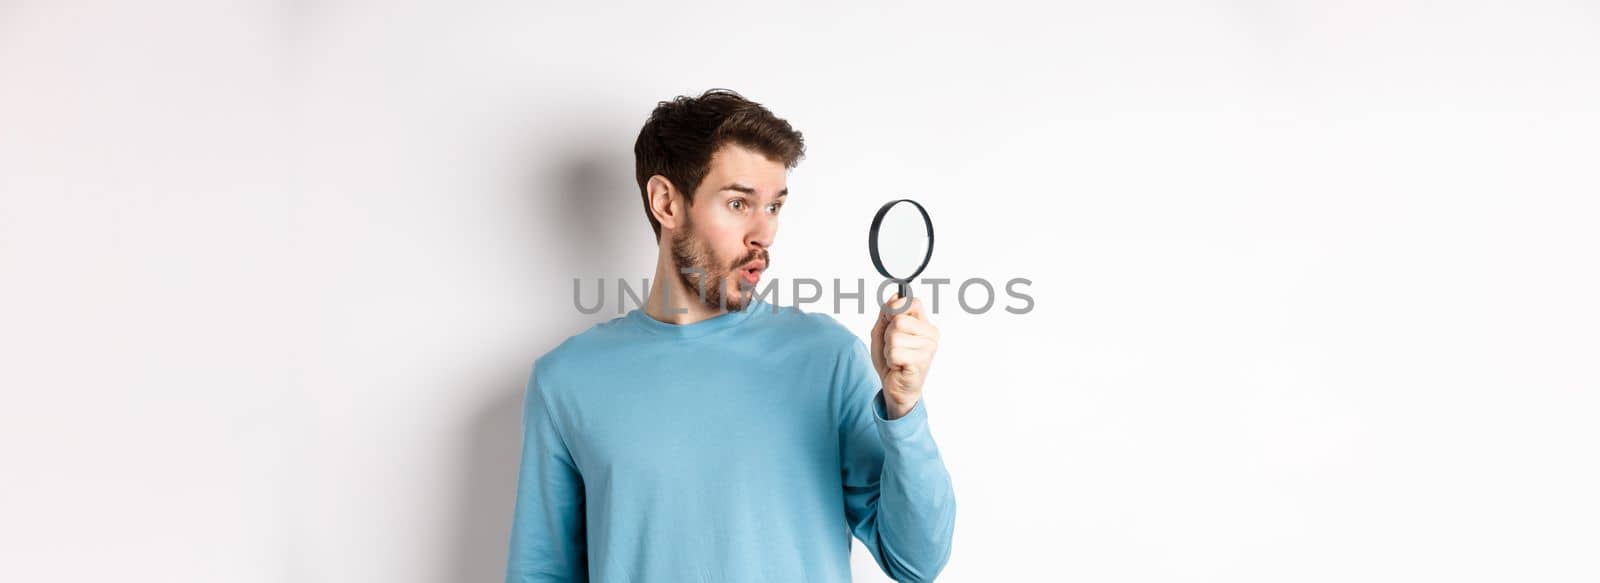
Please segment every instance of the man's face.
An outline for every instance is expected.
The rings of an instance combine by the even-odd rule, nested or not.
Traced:
[[[708,172],[694,194],[694,204],[687,207],[684,224],[672,236],[671,253],[684,286],[711,307],[742,311],[748,304],[761,274],[770,264],[768,251],[778,229],[778,213],[787,195],[786,168],[781,162],[771,160],[757,152],[737,145],[724,145],[713,154]]]

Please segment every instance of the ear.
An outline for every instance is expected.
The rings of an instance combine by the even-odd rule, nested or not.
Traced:
[[[686,212],[680,192],[666,177],[659,175],[652,175],[646,185],[649,201],[650,211],[663,230],[680,228],[682,221],[682,213]]]

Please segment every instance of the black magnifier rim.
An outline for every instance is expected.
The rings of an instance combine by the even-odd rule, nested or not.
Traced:
[[[924,207],[914,200],[908,198],[890,201],[882,206],[877,212],[872,222],[869,233],[869,250],[872,262],[879,273],[890,280],[898,282],[908,282],[916,278],[928,265],[934,246],[934,229],[929,215]],[[881,261],[878,246],[879,229],[882,221],[890,209],[900,203],[910,203],[916,208],[923,220],[926,229],[928,244],[924,258],[916,271],[906,278],[898,278],[890,274]]]

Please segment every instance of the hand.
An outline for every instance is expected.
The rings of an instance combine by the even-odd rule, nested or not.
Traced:
[[[909,308],[905,307],[907,299],[896,294],[881,308],[879,317],[872,333],[871,358],[882,383],[885,406],[890,419],[901,417],[911,410],[920,398],[921,392],[938,345],[939,331],[931,322],[923,310],[922,303],[915,297],[909,298]]]

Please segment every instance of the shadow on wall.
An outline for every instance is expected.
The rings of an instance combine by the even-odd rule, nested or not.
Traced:
[[[591,127],[588,131],[540,131],[533,155],[523,157],[533,166],[529,183],[522,189],[527,228],[537,235],[523,240],[537,241],[517,255],[522,264],[506,268],[529,274],[530,304],[520,314],[531,323],[529,333],[536,352],[499,364],[464,392],[483,398],[464,428],[466,449],[459,454],[460,481],[452,504],[457,510],[455,530],[451,535],[455,556],[441,580],[456,582],[504,581],[521,445],[521,412],[529,374],[534,358],[595,323],[616,317],[608,311],[585,316],[571,306],[571,277],[617,276],[626,259],[647,256],[653,268],[654,248],[639,245],[652,242],[633,180],[632,139],[618,139],[614,128]]]

